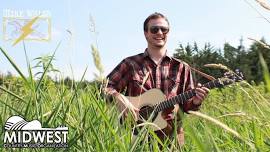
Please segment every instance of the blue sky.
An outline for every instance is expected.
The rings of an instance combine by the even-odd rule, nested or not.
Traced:
[[[160,0],[142,0],[130,1],[120,0],[110,1],[100,0],[96,1],[92,0],[60,0],[56,1],[50,0],[43,1],[29,0],[1,0],[0,11],[1,17],[3,17],[3,10],[7,9],[16,10],[45,10],[50,12],[52,24],[52,39],[48,42],[25,41],[27,52],[31,62],[35,58],[53,52],[60,40],[62,44],[56,53],[56,61],[54,61],[54,66],[59,69],[64,76],[69,76],[78,79],[81,77],[86,67],[89,67],[86,76],[87,81],[94,79],[93,72],[97,72],[95,68],[91,54],[91,44],[95,44],[96,40],[94,34],[90,32],[90,23],[89,19],[90,13],[94,19],[96,25],[98,45],[106,75],[124,58],[144,51],[146,44],[142,29],[145,18],[150,14],[154,12],[160,12],[167,16],[170,22],[171,28],[167,46],[169,55],[172,54],[179,43],[196,42],[201,46],[206,42],[209,42],[217,48],[221,48],[226,41],[235,46],[239,45],[239,40],[243,35],[244,45],[248,46],[251,42],[246,38],[249,37],[260,39],[263,35],[269,42],[270,24],[260,17],[259,14],[248,5],[245,0],[225,0],[221,1],[207,0],[202,1],[194,0],[172,0],[168,1]],[[7,51],[7,52],[27,76],[27,68],[22,43],[12,46],[13,41],[4,41],[1,37],[0,42],[0,46]],[[0,71],[6,73],[8,70],[15,74],[15,71],[4,56],[0,53]],[[266,17],[270,19],[269,12],[260,7],[254,0],[247,0],[252,6],[256,8]],[[72,31],[72,36],[66,31]],[[3,22],[1,19],[0,23],[3,27]],[[3,34],[2,29],[0,33]]]

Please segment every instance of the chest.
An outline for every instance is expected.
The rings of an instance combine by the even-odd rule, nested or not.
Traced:
[[[153,88],[157,88],[161,90],[165,95],[174,94],[175,94],[179,87],[183,86],[185,71],[184,66],[181,64],[175,64],[166,63],[158,65],[146,64],[139,64],[139,66],[133,68],[131,72],[131,80],[129,83],[130,89],[128,90],[139,90],[140,93],[144,92]]]

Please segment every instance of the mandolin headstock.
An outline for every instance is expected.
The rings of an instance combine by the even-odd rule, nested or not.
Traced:
[[[224,77],[220,78],[219,78],[221,85],[225,86],[228,85],[233,84],[231,83],[239,82],[244,80],[244,76],[243,76],[242,72],[239,71],[239,69],[236,69],[235,72],[231,71],[224,73]]]
[[[225,73],[224,76],[224,77],[219,78],[207,83],[202,86],[204,86],[211,89],[212,88],[221,88],[227,85],[233,84],[233,83],[242,81],[243,79],[243,74],[238,70],[234,71],[236,72],[230,71]]]

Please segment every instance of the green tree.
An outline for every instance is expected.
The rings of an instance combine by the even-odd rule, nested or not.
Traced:
[[[205,64],[214,63],[222,63],[224,62],[221,53],[220,49],[215,49],[210,43],[206,43],[202,49],[199,49],[196,42],[195,41],[193,46],[191,46],[188,42],[187,46],[183,46],[182,44],[179,44],[179,48],[177,48],[175,54],[174,52],[174,57],[184,61],[186,62],[192,67],[198,70],[216,77],[220,77],[222,75],[220,71],[220,70],[215,69],[211,69],[204,67]],[[208,81],[210,81],[206,79],[194,72],[193,75],[196,81],[203,83]]]
[[[268,67],[270,67],[270,49],[266,48],[259,43],[257,42],[255,42],[251,45],[246,57],[248,59],[247,63],[250,69],[250,75],[248,75],[248,80],[254,80],[257,84],[262,81],[263,81],[263,76],[261,64],[259,60],[259,52],[261,52],[266,62]],[[265,39],[263,37],[260,41],[264,43],[266,43]]]

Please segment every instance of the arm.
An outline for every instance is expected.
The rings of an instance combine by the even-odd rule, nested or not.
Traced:
[[[105,94],[109,97],[115,99],[115,103],[119,111],[125,116],[127,115],[128,109],[134,114],[136,120],[136,113],[138,110],[138,109],[131,105],[128,99],[123,95],[120,92],[124,91],[129,81],[130,77],[130,67],[126,61],[124,60],[119,64],[114,68],[114,69],[107,77],[107,84],[105,88],[104,89]]]
[[[125,60],[123,60],[117,65],[107,77],[107,84],[105,88],[104,89],[105,94],[110,96],[115,97],[119,95],[121,91],[122,92],[123,92],[127,85],[129,80],[129,74],[130,68],[128,64]]]
[[[195,89],[196,95],[183,105],[183,109],[185,113],[186,112],[190,110],[199,110],[199,108],[202,102],[209,92],[209,89],[205,87],[202,87],[201,84],[198,84],[195,88],[194,85],[193,80],[190,68],[187,68],[185,72],[186,79],[185,83],[186,89],[185,87],[185,91],[196,88]]]

